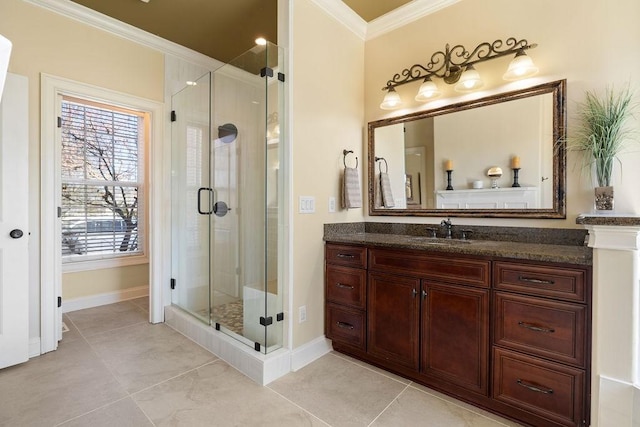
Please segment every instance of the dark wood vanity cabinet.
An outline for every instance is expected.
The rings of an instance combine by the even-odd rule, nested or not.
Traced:
[[[420,372],[443,389],[458,387],[484,395],[488,394],[489,292],[489,290],[469,286],[440,283],[423,280],[423,300],[421,322],[421,359]]]
[[[372,272],[368,274],[367,299],[367,349],[368,353],[378,358],[416,370],[419,366],[419,330],[420,308],[420,279],[376,272]]]
[[[493,377],[492,398],[496,401],[548,420],[544,425],[560,425],[567,426],[588,425],[589,372],[590,300],[590,275],[587,269],[568,266],[496,261],[494,265],[493,302]]]
[[[397,373],[466,401],[524,423],[537,426],[588,426],[590,314],[590,267],[573,266],[409,250],[326,243],[326,307],[325,330],[335,349]]]
[[[325,298],[326,302],[325,325],[325,335],[336,343],[341,343],[355,349],[366,350],[366,282],[367,249],[363,247],[335,245],[327,245],[325,249]]]

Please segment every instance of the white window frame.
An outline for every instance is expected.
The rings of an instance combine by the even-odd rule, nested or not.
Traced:
[[[40,253],[40,351],[44,353],[55,350],[61,337],[62,311],[56,304],[57,298],[62,296],[61,230],[61,222],[57,216],[61,180],[60,173],[56,173],[56,166],[60,161],[56,156],[55,141],[57,129],[58,105],[58,96],[62,94],[84,98],[90,98],[135,107],[150,114],[150,140],[146,147],[147,157],[148,233],[147,254],[149,265],[150,323],[164,322],[163,306],[166,298],[162,284],[168,281],[170,274],[165,265],[169,258],[170,202],[162,193],[162,189],[170,187],[170,165],[166,164],[169,159],[164,153],[171,149],[164,140],[165,116],[163,103],[134,96],[42,73],[40,84],[40,236],[31,236]]]
[[[147,195],[148,179],[148,148],[150,140],[150,134],[151,117],[149,112],[142,110],[138,107],[132,107],[132,102],[136,100],[119,99],[117,104],[110,99],[104,99],[104,97],[111,96],[110,93],[99,94],[103,99],[97,99],[94,92],[89,96],[70,95],[64,91],[56,94],[56,100],[61,107],[65,97],[67,102],[77,102],[92,107],[107,108],[115,112],[122,108],[126,112],[132,112],[139,113],[143,117],[144,123],[142,150],[138,155],[141,172],[141,188],[142,202],[139,208],[138,232],[142,242],[142,253],[131,254],[85,255],[66,258],[62,256],[62,273],[85,271],[145,264],[149,262],[148,251],[148,208],[149,200]],[[59,178],[62,172],[61,161],[62,144],[60,132],[56,132],[55,138],[56,152],[56,173]],[[57,187],[59,194],[56,198],[60,204],[62,178]],[[58,113],[56,117],[61,116],[59,106],[55,108]]]

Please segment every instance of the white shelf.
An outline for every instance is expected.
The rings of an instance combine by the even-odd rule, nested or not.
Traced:
[[[455,190],[440,190],[435,192],[436,196],[437,208],[452,209],[530,209],[539,207],[537,187],[505,187],[503,188],[469,189]]]

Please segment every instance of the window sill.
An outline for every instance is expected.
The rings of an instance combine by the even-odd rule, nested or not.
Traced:
[[[65,262],[62,263],[62,272],[67,273],[85,271],[114,268],[137,265],[148,264],[150,259],[145,255],[140,255],[138,256],[131,256],[81,261]]]

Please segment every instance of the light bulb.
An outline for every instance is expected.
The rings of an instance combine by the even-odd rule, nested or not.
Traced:
[[[425,102],[429,100],[437,97],[441,95],[441,93],[438,89],[434,82],[431,80],[430,76],[427,76],[424,81],[420,87],[416,96],[414,100],[421,102]]]
[[[390,87],[381,104],[380,103],[380,108],[386,110],[392,110],[398,108],[403,104],[400,97],[393,87]]]
[[[534,64],[531,58],[525,54],[523,50],[519,50],[514,58],[510,63],[506,72],[503,76],[503,79],[508,80],[515,80],[524,78],[529,77],[534,75],[538,73],[538,68]]]
[[[457,92],[467,92],[475,90],[483,86],[484,84],[479,74],[472,65],[468,65],[465,70],[462,74],[459,81],[454,88]]]

